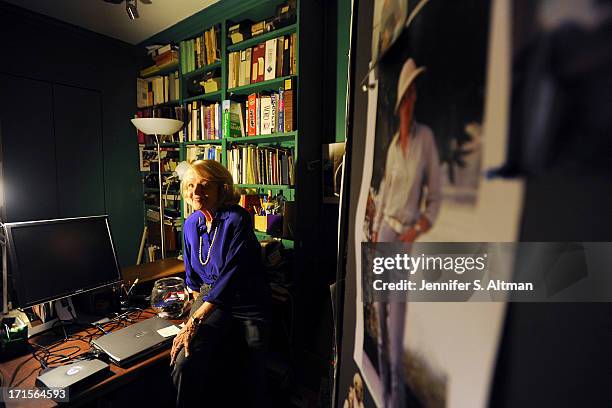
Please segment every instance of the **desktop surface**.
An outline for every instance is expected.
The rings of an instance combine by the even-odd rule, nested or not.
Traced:
[[[169,361],[170,353],[170,348],[162,348],[154,352],[126,367],[110,364],[110,374],[99,381],[89,385],[75,394],[70,394],[70,406],[86,406],[99,398],[120,393],[128,386],[131,393],[133,387],[156,387],[150,381],[162,381],[164,386],[171,386]],[[26,389],[35,389],[35,383],[38,376],[42,371],[39,361],[31,353],[0,363],[0,373],[4,380],[3,387]],[[71,334],[67,341],[56,347],[59,353],[68,353],[58,349],[70,348],[75,351],[73,357],[85,354],[90,350],[89,341],[101,336],[101,332],[93,327],[89,327]],[[16,407],[55,407],[57,403],[49,399],[31,399],[5,402],[7,408]],[[151,310],[145,310],[140,313],[138,317],[131,319],[137,322],[150,318],[156,314]],[[29,342],[33,344],[43,343],[43,337],[49,337],[45,334],[31,338]],[[112,331],[118,330],[121,326],[116,324]],[[181,320],[167,322],[178,324]],[[60,366],[60,364],[54,364],[50,366]],[[156,398],[165,396],[161,395]]]

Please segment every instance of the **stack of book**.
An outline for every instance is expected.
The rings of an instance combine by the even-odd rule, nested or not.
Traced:
[[[180,86],[178,70],[167,75],[150,77],[145,79],[141,78],[137,78],[137,107],[140,108],[176,101],[179,99]]]
[[[140,76],[146,77],[177,64],[178,64],[179,60],[179,52],[177,46],[169,44],[155,48],[151,51],[149,53],[155,63],[155,64],[140,71]]]
[[[185,141],[213,140],[222,138],[222,126],[221,103],[214,103],[206,104],[199,101],[193,101],[187,105],[187,122],[184,129],[183,136]]]
[[[228,30],[228,39],[230,44],[236,44],[249,38],[253,37],[275,30],[285,27],[296,22],[297,12],[296,4],[295,0],[291,0],[279,5],[274,16],[264,20],[253,22],[250,20],[246,20],[239,22],[230,22]]]
[[[227,166],[236,184],[294,185],[294,162],[293,153],[291,149],[264,147],[249,145],[242,146],[234,146],[227,151]]]
[[[220,26],[215,26],[206,31],[200,36],[180,42],[180,59],[181,69],[184,74],[192,71],[214,63],[220,60],[221,55],[220,46]]]
[[[297,38],[295,32],[293,34],[272,39],[248,49],[229,53],[228,58],[228,88],[232,88],[274,79],[295,74],[297,72],[296,65],[296,52]]]
[[[238,23],[233,23],[229,26],[228,30],[228,34],[229,44],[236,44],[245,40],[251,38],[251,32],[250,28],[252,24],[250,20],[246,20]]]

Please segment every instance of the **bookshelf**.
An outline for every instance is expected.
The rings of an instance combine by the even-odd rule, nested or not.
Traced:
[[[233,44],[228,31],[232,25],[247,20],[255,22],[273,17],[282,0],[238,2],[235,7],[212,6],[209,11],[186,19],[184,25],[169,29],[165,37],[155,39],[160,43],[170,43],[179,47],[179,61],[174,68],[178,70],[179,86],[180,90],[178,104],[183,109],[183,117],[187,126],[189,107],[195,102],[197,107],[219,104],[226,100],[247,104],[249,95],[256,94],[270,95],[284,88],[289,79],[293,93],[293,125],[291,131],[277,131],[266,134],[231,136],[224,134],[219,138],[204,140],[187,140],[186,132],[179,143],[164,143],[168,147],[178,147],[181,160],[186,160],[188,149],[210,146],[220,148],[220,160],[227,168],[229,156],[232,150],[250,147],[256,149],[277,149],[292,152],[294,177],[292,184],[248,183],[237,182],[235,187],[244,193],[273,194],[282,193],[283,197],[294,205],[296,214],[307,214],[307,217],[296,217],[293,238],[273,237],[281,240],[285,248],[296,249],[295,265],[300,265],[300,259],[310,259],[306,253],[315,250],[318,230],[314,229],[319,219],[319,206],[321,194],[321,175],[317,164],[320,160],[322,140],[320,102],[322,84],[320,69],[300,70],[300,60],[315,61],[321,58],[320,44],[321,38],[320,27],[303,21],[321,18],[320,5],[303,0],[296,2],[296,17],[292,23]],[[288,38],[295,51],[295,63],[275,74],[274,78],[230,86],[230,68],[233,64],[231,54],[245,52],[274,39],[282,45]],[[190,56],[193,49],[190,40],[204,37],[211,30],[218,30],[216,61],[208,60],[198,66],[198,57],[196,52],[195,63]],[[193,86],[197,79],[218,76],[219,89],[209,92],[193,92]],[[268,234],[256,230],[256,236],[261,240],[273,238]],[[245,129],[247,124],[248,109],[243,109],[243,118]],[[152,75],[174,72],[167,68]],[[177,106],[176,101],[166,103],[161,106]],[[181,222],[186,215],[181,204]],[[291,65],[291,58],[282,62]]]

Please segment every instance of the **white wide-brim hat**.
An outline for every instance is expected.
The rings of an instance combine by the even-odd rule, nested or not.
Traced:
[[[426,67],[417,67],[416,63],[413,58],[409,58],[404,64],[400,73],[397,88],[397,97],[394,111],[397,112],[398,109],[404,95],[412,83],[421,73],[425,71]]]

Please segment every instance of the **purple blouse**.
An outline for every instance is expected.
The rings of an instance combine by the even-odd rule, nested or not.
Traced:
[[[232,205],[221,209],[215,213],[210,230],[207,230],[205,215],[200,211],[195,211],[184,222],[184,260],[186,272],[186,285],[193,290],[201,291],[202,285],[211,285],[210,292],[202,299],[230,311],[237,317],[254,318],[262,317],[269,303],[269,287],[266,281],[261,260],[261,247],[253,231],[251,216],[239,205]]]

